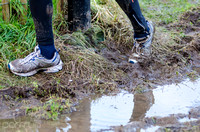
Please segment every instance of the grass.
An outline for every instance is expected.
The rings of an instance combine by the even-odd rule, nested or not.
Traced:
[[[11,0],[10,3],[10,9],[11,15],[10,22],[8,23],[2,20],[2,7],[0,6],[0,57],[0,72],[2,73],[0,77],[0,82],[1,86],[0,89],[9,86],[19,86],[31,83],[30,78],[26,78],[16,77],[12,78],[9,73],[7,68],[7,64],[11,61],[18,58],[21,58],[27,55],[32,51],[36,44],[34,25],[32,18],[31,19],[30,9],[27,11],[23,8],[22,4],[20,4],[20,0]],[[22,14],[25,12],[28,12],[26,18],[25,16],[26,21],[24,25],[20,21],[20,16],[17,14]],[[54,5],[56,5],[57,4],[55,0],[54,1]]]
[[[150,19],[157,23],[166,24],[168,24],[172,22],[177,21],[179,17],[183,12],[187,11],[193,7],[197,7],[200,3],[199,4],[199,0],[190,0],[192,1],[184,0],[151,0],[153,1],[146,0],[142,0],[141,2],[140,0],[141,7],[145,16],[146,16]]]
[[[32,115],[32,113],[35,117],[37,112],[37,116],[41,116],[37,118],[40,118],[47,119],[56,120],[58,119],[60,114],[66,112],[68,112],[71,106],[70,107],[70,103],[68,99],[67,100],[65,99],[60,98],[53,96],[51,96],[48,100],[43,106],[29,107],[26,108],[26,114]],[[42,114],[42,115],[40,114],[41,112]],[[45,109],[45,113],[44,111]]]

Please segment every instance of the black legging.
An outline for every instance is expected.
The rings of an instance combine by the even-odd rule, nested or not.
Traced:
[[[138,0],[116,0],[116,1],[122,9],[126,14],[130,20],[134,29],[134,32],[137,33],[142,33],[149,30],[147,24],[147,23],[143,15],[142,14],[139,4]]]
[[[29,3],[30,3],[30,7],[34,22],[35,26],[36,33],[36,37],[38,44],[43,45],[50,45],[54,44],[53,34],[52,27],[52,21],[53,7],[52,0],[30,0]],[[138,0],[116,0],[116,1],[126,14],[129,18],[131,22],[134,29],[135,34],[142,34],[146,33],[147,30],[147,33],[149,29],[148,28],[147,23],[141,12],[141,11]]]
[[[52,27],[52,23],[53,7],[52,0],[30,0],[29,2],[32,16],[34,21],[36,33],[36,37],[38,44],[43,45],[53,45],[54,43],[53,32]]]

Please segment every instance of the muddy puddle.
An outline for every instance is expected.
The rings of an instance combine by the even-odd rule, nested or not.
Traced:
[[[138,129],[145,132],[147,131],[151,132],[155,131],[164,125],[173,124],[177,123],[178,124],[188,122],[192,122],[198,120],[199,116],[195,116],[191,117],[189,116],[192,109],[200,107],[200,78],[194,82],[187,80],[179,84],[174,84],[170,85],[160,86],[153,90],[151,90],[141,94],[134,94],[134,95],[122,90],[120,93],[116,94],[103,96],[99,97],[84,99],[76,111],[70,114],[66,115],[62,115],[61,119],[56,121],[47,121],[41,120],[25,117],[7,120],[0,120],[0,132],[25,132],[29,131],[34,132],[72,132],[105,131],[138,131]],[[147,123],[146,119],[156,118],[162,119],[162,123]],[[176,117],[175,121],[172,119],[168,119],[172,116]],[[128,124],[132,127],[128,129],[125,129]],[[135,123],[135,126],[130,124]]]

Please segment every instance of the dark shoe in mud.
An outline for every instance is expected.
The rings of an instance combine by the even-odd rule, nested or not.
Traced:
[[[22,59],[17,59],[9,63],[8,66],[9,70],[13,73],[20,76],[31,76],[35,74],[39,71],[42,71],[46,73],[54,73],[60,71],[62,68],[62,64],[63,64],[60,58],[60,56],[58,52],[55,52],[53,58],[49,60],[50,59],[47,59],[41,55],[41,52],[38,46],[36,46],[35,49],[35,51],[30,54],[26,57]]]
[[[132,55],[130,55],[128,62],[134,64],[138,62],[138,58],[139,59],[143,56],[149,56],[151,53],[151,45],[153,41],[155,31],[155,27],[153,23],[151,21],[147,22],[147,23],[150,30],[149,32],[150,32],[149,36],[148,34],[147,37],[143,38],[135,38],[134,46],[133,47],[132,51]]]

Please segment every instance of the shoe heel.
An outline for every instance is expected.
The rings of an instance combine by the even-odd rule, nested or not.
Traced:
[[[43,71],[46,73],[55,73],[61,70],[62,70],[62,68],[63,62],[61,60],[60,63],[58,65],[51,67],[48,68]]]

